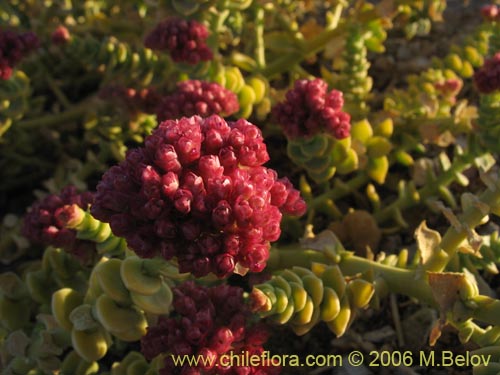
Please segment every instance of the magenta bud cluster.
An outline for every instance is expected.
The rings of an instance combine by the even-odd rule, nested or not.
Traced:
[[[280,368],[263,363],[259,366],[229,365],[219,358],[225,354],[234,353],[249,352],[253,354],[261,354],[263,350],[262,346],[268,339],[267,329],[262,323],[249,327],[248,324],[250,313],[244,302],[242,288],[226,285],[220,285],[210,288],[198,285],[192,281],[188,281],[173,289],[174,297],[173,305],[175,311],[168,317],[160,317],[156,325],[148,327],[147,333],[141,340],[141,350],[147,359],[151,360],[161,353],[168,354],[165,358],[165,367],[159,371],[161,375],[189,374],[194,375],[209,374],[228,375],[272,375],[280,373]],[[211,359],[211,363],[201,363],[197,366],[175,366],[171,355],[181,356],[186,355],[196,355]]]
[[[235,113],[239,110],[239,103],[236,94],[216,83],[212,83],[198,80],[189,80],[177,83],[177,88],[175,92],[162,98],[157,110],[157,117],[159,121],[184,117],[189,117],[194,115],[198,115],[202,117],[207,117],[214,114],[218,114],[224,117],[229,116]]]
[[[459,93],[462,88],[463,84],[462,80],[458,78],[453,78],[442,81],[435,83],[434,86],[439,93],[444,97],[451,103],[456,103],[456,97]]]
[[[205,25],[193,20],[187,20],[176,18],[170,18],[158,24],[147,36],[145,40],[145,46],[153,50],[164,51],[168,52],[175,62],[183,62],[194,65],[202,61],[208,61],[212,59],[213,55],[206,43],[209,33]]]
[[[481,15],[483,16],[484,20],[491,22],[495,22],[499,20],[500,18],[500,14],[498,6],[494,4],[487,4],[489,5],[484,5],[481,9]]]
[[[482,67],[475,72],[474,77],[474,82],[477,89],[480,93],[485,94],[489,94],[494,92],[500,90],[500,52],[497,52],[492,58],[486,59]]]
[[[342,110],[344,102],[342,92],[335,90],[328,91],[328,84],[323,80],[318,78],[313,80],[301,79],[296,81],[293,89],[289,90],[286,94],[285,100],[274,106],[273,111],[274,120],[280,124],[288,138],[293,139],[303,137],[310,137],[322,132],[328,133],[338,139],[342,139],[348,137],[350,133],[350,115]]]
[[[61,25],[55,29],[51,35],[51,40],[53,44],[58,45],[63,45],[69,42],[71,38],[71,35],[69,31],[65,26]]]
[[[129,151],[124,161],[107,171],[98,185],[95,201],[92,207],[92,214],[98,219],[109,223],[115,235],[125,237],[129,246],[141,257],[163,256],[166,260],[177,256],[180,272],[190,272],[199,277],[212,272],[222,278],[231,274],[237,267],[260,273],[265,266],[269,255],[270,242],[279,239],[282,214],[301,215],[306,211],[306,205],[299,193],[286,178],[278,179],[276,171],[262,166],[269,158],[260,129],[244,119],[233,122],[227,122],[217,114],[204,119],[199,116],[163,121],[145,141],[145,147]]]
[[[33,204],[25,216],[22,231],[24,236],[34,243],[46,246],[52,246],[62,248],[83,261],[93,254],[90,241],[80,240],[76,238],[76,231],[65,227],[65,222],[60,219],[61,211],[74,204],[85,210],[93,203],[93,194],[89,192],[78,193],[76,187],[69,185],[64,188],[59,194],[51,194]],[[66,220],[71,220],[65,214]]]
[[[13,69],[22,59],[39,46],[39,41],[37,37],[33,32],[19,33],[9,30],[0,30],[0,79],[5,80],[11,77]]]

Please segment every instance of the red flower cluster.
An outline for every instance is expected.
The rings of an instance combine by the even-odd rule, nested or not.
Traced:
[[[231,115],[239,110],[239,103],[236,95],[231,91],[226,89],[217,83],[213,83],[196,80],[190,80],[177,83],[177,89],[173,94],[163,97],[157,109],[157,117],[159,121],[178,118],[185,116],[189,117],[194,115],[198,115],[202,117],[207,117],[213,114],[219,114],[224,117]]]
[[[205,119],[198,116],[162,122],[145,141],[145,147],[128,152],[125,160],[105,173],[97,188],[95,203],[92,207],[92,214],[100,220],[109,222],[115,235],[126,237],[129,246],[141,257],[152,257],[160,253],[166,260],[177,256],[180,272],[191,272],[198,277],[212,272],[221,277],[229,275],[237,265],[258,273],[265,267],[269,254],[270,241],[276,241],[280,235],[280,223],[283,212],[294,215],[302,215],[306,209],[305,202],[287,179],[278,179],[275,171],[262,166],[269,158],[260,130],[254,125],[243,119],[227,123],[220,116],[214,115]]]
[[[157,325],[149,327],[147,333],[141,340],[141,350],[149,361],[161,353],[168,354],[165,358],[165,367],[160,371],[160,375],[171,375],[175,374],[190,375],[210,374],[227,375],[270,375],[279,374],[281,369],[277,366],[272,366],[268,363],[262,363],[258,366],[246,366],[242,363],[231,366],[225,361],[221,359],[221,355],[233,353],[240,356],[242,352],[247,352],[251,355],[261,355],[264,350],[262,346],[267,340],[268,334],[265,326],[259,324],[252,327],[246,326],[250,313],[243,299],[243,289],[226,285],[209,288],[197,285],[191,280],[173,289],[175,317],[160,317]],[[195,367],[186,365],[182,367],[174,365],[172,355],[180,356],[187,355],[201,356],[208,361]]]
[[[150,49],[162,51],[168,51],[175,62],[185,62],[191,64],[196,64],[202,61],[208,61],[212,59],[213,55],[211,51],[206,44],[206,40],[208,37],[208,30],[204,25],[193,20],[186,20],[175,18],[170,18],[157,25],[148,35],[145,40],[145,46]]]
[[[197,115],[203,117],[207,117],[214,114],[218,114],[224,117],[232,115],[239,110],[239,104],[237,96],[231,91],[226,89],[219,84],[196,80],[190,80],[177,83],[177,90],[167,96],[154,88],[135,89],[117,86],[108,86],[101,90],[100,97],[104,99],[117,99],[128,108],[129,112],[142,112],[151,114],[155,113],[159,121]]]
[[[61,25],[57,27],[54,31],[51,36],[51,41],[56,45],[63,45],[70,41],[71,37],[69,30],[66,27]]]
[[[77,239],[75,230],[65,228],[64,223],[60,221],[57,217],[58,212],[65,206],[75,204],[86,210],[93,201],[93,196],[91,192],[78,193],[75,187],[70,185],[64,188],[59,195],[52,194],[39,201],[34,203],[24,218],[22,234],[31,241],[46,246],[50,246],[59,247],[71,253],[83,261],[88,259],[90,242]]]
[[[489,94],[495,91],[500,90],[500,52],[498,52],[491,58],[486,60],[481,68],[475,72],[474,77],[474,81],[477,88],[480,93],[485,94]]]
[[[5,80],[11,77],[14,66],[18,64],[21,59],[39,46],[39,40],[33,32],[29,32],[21,34],[8,30],[0,30],[0,79]]]
[[[498,6],[494,4],[489,4],[491,5],[484,5],[481,9],[481,14],[485,20],[491,22],[495,22],[499,20],[500,18],[500,14]]]
[[[273,115],[275,119],[283,128],[288,138],[309,137],[321,132],[326,132],[332,134],[336,139],[341,139],[349,136],[350,132],[350,115],[340,110],[344,104],[342,92],[335,90],[328,92],[327,83],[321,79],[318,78],[313,80],[297,80],[293,89],[287,92],[285,101],[277,104],[273,109]]]

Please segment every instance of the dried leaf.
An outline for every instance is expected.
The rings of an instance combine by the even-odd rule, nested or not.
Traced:
[[[452,133],[447,130],[442,132],[439,125],[430,123],[419,127],[419,132],[422,138],[425,143],[430,143],[435,144],[441,147],[446,147],[455,142],[455,138]]]
[[[443,16],[443,11],[446,6],[446,1],[442,0],[438,2],[431,2],[429,5],[428,14],[430,18],[433,22],[442,22],[444,21]]]
[[[495,159],[491,154],[487,153],[485,154],[475,158],[474,163],[476,166],[480,171],[480,172],[485,173],[489,171],[496,163]]]
[[[424,185],[428,183],[429,177],[433,177],[434,173],[434,164],[431,158],[420,158],[415,161],[412,167],[412,179],[416,186],[420,186]]]
[[[325,47],[324,54],[325,59],[334,59],[332,67],[334,69],[338,69],[343,60],[341,57],[341,55],[344,49],[345,43],[344,37],[340,36],[332,38]]]
[[[318,234],[311,237],[300,239],[300,243],[302,248],[306,249],[310,249],[319,251],[323,251],[327,248],[333,248],[336,250],[342,250],[344,249],[342,244],[334,233],[330,230],[324,230]]]
[[[393,17],[397,12],[397,7],[394,0],[381,0],[376,6],[376,8],[379,14],[383,17],[393,18]]]
[[[303,35],[306,40],[308,40],[312,39],[322,32],[324,28],[320,25],[318,24],[314,18],[310,18],[300,27],[300,31]]]
[[[235,267],[233,272],[236,274],[241,275],[239,276],[244,276],[248,273],[249,269],[249,268],[243,266],[239,263],[236,263]]]
[[[444,314],[453,308],[453,306],[460,297],[460,290],[465,282],[466,284],[466,277],[463,273],[439,272],[427,272],[429,280],[429,285],[431,288],[434,298],[440,307],[441,313]]]
[[[480,249],[483,243],[482,237],[478,235],[476,231],[475,230],[471,228],[467,228],[467,239],[470,245],[477,255],[478,254],[480,253]]]
[[[490,211],[490,209],[489,205],[488,205],[483,202],[481,202],[477,196],[471,193],[465,193],[461,195],[461,204],[462,208],[464,211],[469,208],[473,207],[479,210],[482,214],[483,215],[488,215]]]
[[[461,232],[464,228],[461,222],[460,221],[450,208],[446,207],[443,203],[439,201],[434,201],[436,202],[433,202],[435,207],[439,209],[452,226],[457,232]]]
[[[464,242],[458,248],[458,252],[465,254],[473,255],[479,258],[483,258],[480,252],[469,244],[470,243]]]
[[[485,185],[492,191],[496,191],[498,187],[498,175],[494,175],[487,173],[480,173],[480,178]]]
[[[299,240],[301,247],[305,249],[310,249],[320,251],[324,254],[326,258],[335,263],[340,262],[340,253],[347,254],[341,242],[331,230],[325,230],[320,233],[314,237],[306,236]]]
[[[439,248],[439,245],[441,241],[441,236],[438,232],[428,228],[425,221],[423,221],[416,230],[414,236],[417,242],[418,247],[420,255],[421,264],[425,264]]]
[[[432,328],[429,337],[429,344],[430,346],[434,346],[439,338],[440,338],[442,332],[442,328],[446,325],[444,323],[441,319],[437,321],[436,322]]]

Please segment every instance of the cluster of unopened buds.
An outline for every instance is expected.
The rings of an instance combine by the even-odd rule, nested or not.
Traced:
[[[85,211],[93,201],[93,194],[89,192],[78,193],[76,187],[70,185],[64,188],[60,194],[52,194],[37,202],[32,206],[29,212],[25,215],[23,227],[23,235],[34,243],[49,246],[60,247],[73,254],[82,260],[86,260],[92,252],[90,251],[92,244],[88,241],[76,239],[76,231],[71,229],[66,228],[65,223],[58,219],[58,215],[63,210],[65,206],[76,204]]]
[[[39,41],[36,35],[32,32],[28,32],[20,34],[10,30],[0,30],[0,79],[5,80],[10,78],[14,67],[27,55],[39,46]]]
[[[117,86],[108,86],[102,89],[100,93],[100,97],[105,100],[114,99],[120,102],[132,113],[142,112],[152,114],[156,114],[158,121],[161,121],[183,117],[189,117],[195,115],[206,117],[215,114],[225,117],[229,116],[235,113],[239,110],[239,103],[236,94],[217,83],[197,80],[188,80],[177,83],[175,91],[168,94],[163,94],[161,89],[157,89],[153,87],[140,89],[136,89]]]
[[[56,28],[51,35],[51,42],[57,45],[63,45],[70,41],[71,37],[71,35],[69,31],[66,27],[61,25]]]
[[[217,83],[213,83],[196,80],[189,80],[178,83],[176,91],[162,98],[158,106],[157,113],[157,117],[159,121],[177,118],[184,116],[189,117],[189,116],[198,115],[202,117],[207,117],[213,114],[219,114],[224,117],[232,115],[239,110],[239,105],[237,96],[231,91],[223,87]]]
[[[495,4],[488,4],[490,5],[486,5],[481,8],[481,13],[484,19],[491,22],[495,22],[499,20],[500,18],[500,12],[498,6]]]
[[[474,80],[476,87],[480,93],[485,94],[489,94],[500,89],[500,51],[494,55],[494,56],[490,58],[485,60],[484,64],[474,75]]]
[[[448,98],[454,103],[456,100],[456,96],[460,91],[463,85],[462,81],[458,79],[448,79],[442,82],[439,82],[434,85],[437,91],[443,95],[444,97]]]
[[[500,0],[483,8],[475,14],[479,28],[458,45],[430,60],[429,49],[407,61],[392,47],[386,38],[402,35],[422,37],[440,17],[446,1],[429,13],[408,1],[309,1],[307,8],[294,1],[196,0],[66,2],[62,10],[49,0],[0,1],[0,20],[15,31],[0,28],[0,171],[0,198],[20,194],[9,206],[18,214],[29,191],[23,183],[35,188],[61,186],[69,181],[92,190],[83,194],[71,185],[34,203],[22,221],[10,214],[0,221],[0,260],[7,272],[0,275],[0,364],[7,374],[276,375],[293,363],[289,357],[309,357],[303,344],[278,347],[284,339],[268,340],[272,332],[288,332],[318,342],[330,341],[322,351],[338,348],[342,341],[331,342],[330,332],[339,338],[360,318],[374,316],[363,311],[383,306],[383,299],[392,296],[438,309],[439,321],[426,321],[421,330],[434,342],[446,323],[458,331],[461,342],[472,341],[497,362],[488,369],[476,365],[474,374],[500,373],[500,301],[488,285],[500,262],[500,235],[489,217],[500,216],[500,189],[495,162],[500,152]],[[390,349],[398,343],[388,336],[370,346]],[[423,222],[413,233],[412,228],[428,214],[430,227]],[[276,149],[268,150],[263,138],[268,136]],[[472,76],[476,91],[464,90]]]
[[[210,288],[195,284],[192,280],[173,289],[174,295],[174,313],[169,317],[160,317],[157,325],[149,327],[147,333],[141,340],[141,349],[146,358],[150,360],[162,353],[168,353],[165,358],[165,367],[160,371],[160,375],[185,374],[195,375],[204,374],[235,375],[271,375],[280,373],[280,367],[274,366],[270,363],[262,363],[258,366],[230,365],[228,361],[221,360],[231,352],[239,355],[243,352],[248,352],[253,355],[261,355],[264,350],[262,345],[268,340],[268,332],[264,325],[260,324],[249,326],[248,321],[250,314],[248,307],[243,301],[243,289],[227,285],[221,285]],[[175,366],[172,356],[186,356],[184,355],[204,357],[205,361],[199,365],[194,367],[182,366]]]
[[[263,270],[269,255],[270,242],[279,239],[282,214],[301,215],[306,211],[306,205],[299,193],[286,178],[278,179],[276,171],[261,166],[270,159],[259,128],[243,119],[233,122],[227,122],[216,114],[205,119],[198,116],[162,122],[145,141],[145,147],[129,151],[124,161],[106,172],[98,186],[92,213],[98,219],[109,223],[115,235],[125,237],[130,247],[141,257],[151,257],[159,254],[167,260],[177,256],[180,272],[190,272],[199,278],[212,272],[220,277],[225,277],[233,273],[259,272]]]
[[[310,137],[322,132],[326,132],[338,139],[342,139],[349,136],[350,128],[350,115],[342,110],[344,102],[342,92],[335,90],[328,91],[328,84],[323,80],[318,78],[313,80],[308,80],[304,79],[296,81],[294,88],[286,93],[285,101],[277,104],[273,109],[273,114],[275,119],[282,127],[287,137],[291,139],[303,137]]]
[[[168,52],[175,62],[185,62],[191,64],[196,64],[202,61],[208,61],[212,59],[213,55],[206,43],[209,34],[207,28],[202,24],[193,20],[185,20],[177,18],[170,18],[158,24],[147,36],[145,40],[145,46],[153,50],[164,51]]]

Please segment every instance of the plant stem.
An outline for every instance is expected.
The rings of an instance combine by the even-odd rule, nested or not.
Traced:
[[[257,65],[259,69],[263,69],[266,65],[265,54],[264,31],[264,23],[265,11],[262,7],[258,7],[255,11],[255,58]]]
[[[337,27],[331,27],[334,26],[338,26],[338,22],[336,25],[330,25],[330,28],[326,29],[322,32],[316,37],[310,41],[307,42],[305,50],[304,56],[310,55],[318,52],[325,48],[328,43],[329,42],[344,30]],[[342,5],[336,5],[340,12],[342,11]]]
[[[481,223],[481,222],[487,214],[477,206],[473,205],[466,210],[459,218],[461,225],[460,229],[452,226],[448,229],[441,241],[440,247],[447,256],[440,256],[436,253],[426,265],[427,269],[438,272],[444,270],[450,259],[451,259],[456,255],[459,245],[466,239],[469,232],[471,230]],[[482,193],[479,198],[481,202],[490,207],[495,207],[499,205],[500,201],[500,186],[493,190],[489,189]]]
[[[57,98],[61,104],[65,109],[68,109],[72,107],[71,103],[67,97],[62,91],[57,84],[51,77],[47,75],[47,83],[49,87]]]
[[[330,30],[336,29],[338,25],[341,18],[342,13],[343,9],[344,8],[342,4],[337,4],[334,9],[333,12],[330,13],[329,18],[327,15],[327,22],[325,28],[325,29]]]
[[[327,200],[332,200],[334,201],[343,197],[357,190],[364,185],[369,181],[369,177],[364,173],[360,173],[346,183],[339,183],[329,190],[313,199],[309,204],[312,209],[318,209],[324,206]]]
[[[295,51],[276,59],[271,63],[266,66],[260,73],[266,77],[269,78],[275,75],[280,74],[288,70],[293,66],[298,63],[303,59],[303,55],[301,52]]]
[[[458,248],[473,228],[480,224],[487,214],[483,207],[497,207],[500,203],[500,183],[480,194],[479,200],[483,205],[471,205],[460,217],[460,227],[450,226],[441,241],[439,246],[425,263],[415,269],[407,269],[386,265],[364,258],[353,255],[349,252],[343,250],[337,251],[338,260],[334,261],[324,253],[319,251],[303,249],[297,244],[284,247],[280,250],[272,247],[267,268],[271,271],[299,266],[310,268],[313,262],[328,264],[337,264],[345,275],[352,275],[369,273],[383,278],[390,292],[402,294],[432,306],[439,307],[427,279],[427,271],[442,272],[448,263],[456,254]],[[474,318],[490,324],[500,325],[500,300],[482,296],[478,296],[477,301],[478,307],[471,312]]]
[[[86,103],[81,103],[78,105],[76,105],[63,112],[59,113],[46,115],[41,117],[20,121],[15,124],[15,126],[28,130],[33,129],[40,127],[48,127],[60,125],[69,122],[77,120],[83,116],[88,109]]]
[[[317,53],[324,49],[331,40],[342,33],[343,29],[335,27],[339,24],[334,22],[328,28],[324,30],[317,36],[306,43],[302,43],[303,48],[299,51],[293,51],[275,60],[264,68],[260,73],[267,77],[270,77],[290,70],[290,68],[299,63],[307,56]],[[337,5],[335,12],[336,14],[342,12],[342,5]]]
[[[355,255],[347,255],[342,257],[338,265],[345,275],[355,275],[369,271],[382,277],[387,284],[390,292],[401,294],[417,299],[421,302],[437,307],[437,304],[433,296],[432,291],[423,273],[416,270],[411,270],[394,267],[375,262]],[[298,249],[298,245],[293,249],[280,249],[272,248],[270,257],[267,263],[267,269],[274,271],[280,269],[291,268],[294,266],[301,266],[309,268],[313,262],[332,264],[331,260],[327,258],[324,254],[318,251]]]
[[[338,264],[344,275],[355,275],[369,272],[383,278],[386,283],[390,293],[396,293],[417,299],[421,303],[429,305],[435,308],[439,308],[438,304],[434,298],[431,287],[429,286],[425,272],[421,269],[404,269],[381,264],[364,258],[352,255],[344,255]],[[328,264],[333,263],[324,254],[318,251],[312,250],[293,249],[291,247],[282,249],[272,248],[270,257],[268,263],[267,269],[273,271],[300,266],[310,268],[313,262]],[[479,300],[479,307],[471,312],[473,318],[492,325],[500,325],[500,300],[482,296],[474,297]]]
[[[431,183],[428,183],[423,187],[417,191],[419,199],[416,201],[406,196],[400,196],[393,202],[373,214],[374,217],[379,224],[386,222],[394,216],[394,212],[398,211],[402,211],[428,199],[430,197],[438,194],[439,188],[450,184],[456,179],[456,175],[468,167],[471,162],[478,156],[474,153],[469,151],[469,153],[459,156],[453,163],[449,169],[437,177],[437,179]]]

